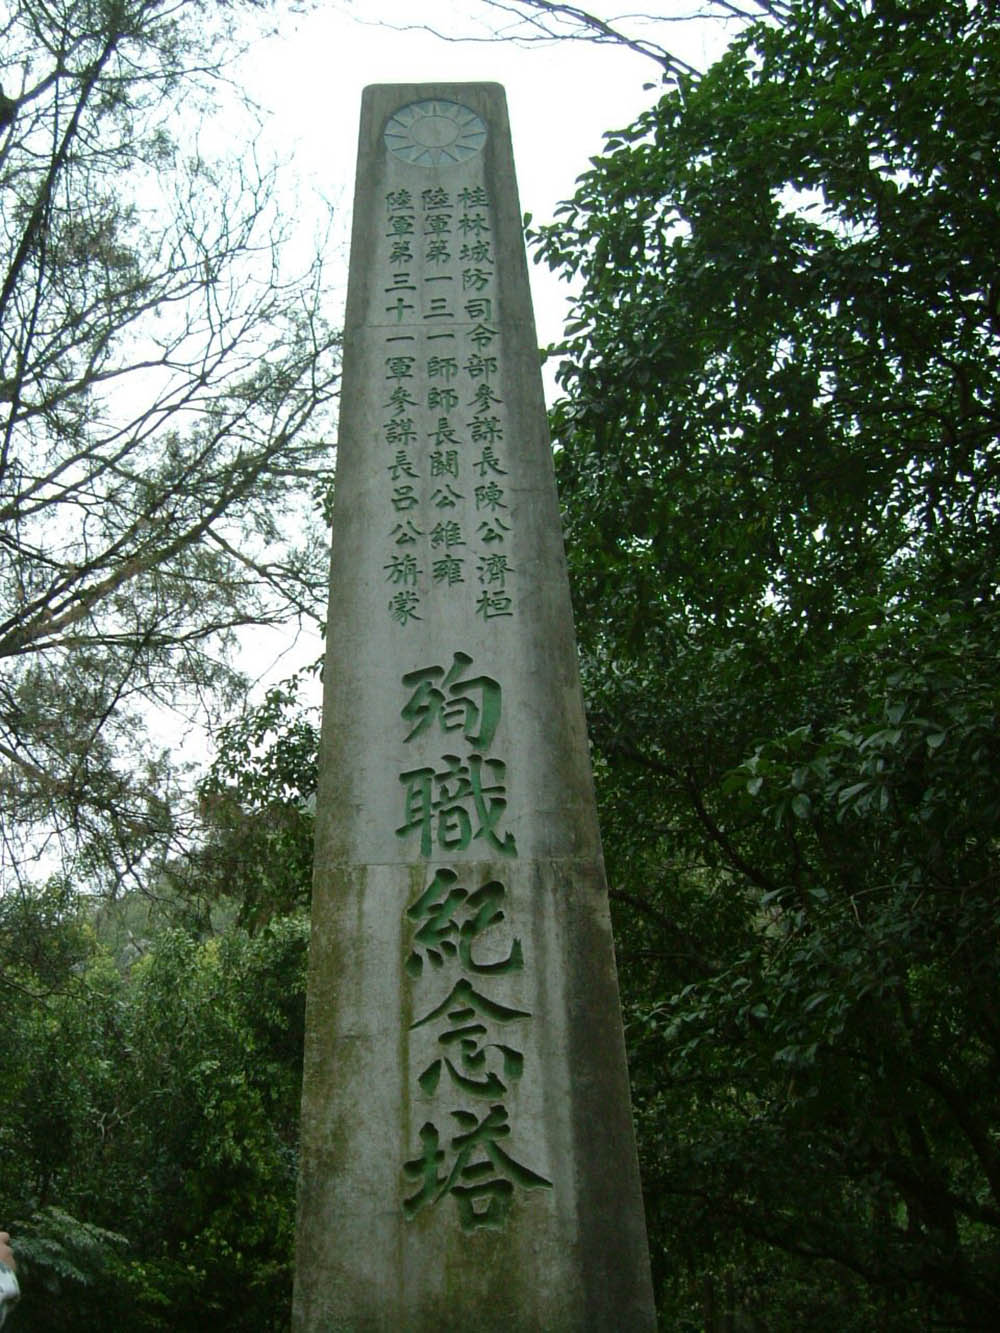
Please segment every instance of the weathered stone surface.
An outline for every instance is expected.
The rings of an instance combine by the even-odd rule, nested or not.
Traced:
[[[552,1331],[648,1330],[654,1323],[617,990],[565,571],[503,93],[495,84],[376,86],[364,94],[353,234],[336,496],[304,1090],[294,1333],[450,1330]]]

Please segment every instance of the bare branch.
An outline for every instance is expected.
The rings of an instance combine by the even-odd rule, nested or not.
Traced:
[[[735,3],[730,0],[703,0],[689,5],[677,3],[662,6],[658,12],[637,11],[603,17],[579,6],[554,0],[481,0],[498,25],[491,31],[480,34],[442,30],[424,22],[391,24],[383,20],[358,20],[403,31],[423,31],[447,42],[470,43],[508,42],[525,47],[568,40],[619,46],[653,62],[662,70],[664,78],[698,78],[699,69],[651,35],[658,27],[710,21],[743,26],[760,18],[782,23],[790,8],[784,0],[749,0],[745,3]]]
[[[169,766],[145,739],[142,714],[148,703],[215,711],[234,696],[238,678],[228,656],[235,631],[250,624],[296,624],[319,613],[318,542],[304,520],[325,459],[318,419],[335,392],[338,341],[323,322],[319,263],[300,275],[286,276],[274,173],[237,144],[229,160],[210,160],[198,140],[191,98],[214,96],[222,73],[217,41],[231,22],[225,6],[206,7],[194,0],[137,0],[124,8],[79,0],[23,0],[4,24],[5,68],[25,70],[21,88],[0,94],[0,314],[0,846],[3,872],[16,878],[47,859],[85,849],[87,879],[140,875],[154,853],[162,856],[182,823]]]

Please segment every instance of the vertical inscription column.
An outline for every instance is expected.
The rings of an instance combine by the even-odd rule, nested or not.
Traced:
[[[384,274],[386,420],[382,423],[391,510],[385,576],[393,591],[387,603],[389,615],[402,626],[433,613],[445,597],[487,620],[514,614],[514,573],[506,548],[511,531],[503,445],[506,417],[500,387],[502,342],[495,318],[498,305],[494,215],[484,173],[485,121],[469,108],[448,99],[427,99],[402,108],[389,120],[383,136],[387,152],[410,167],[411,185],[384,191],[384,235],[376,239],[376,268]],[[428,171],[451,167],[452,187],[419,184]],[[439,140],[428,147],[422,137]]]
[[[426,1028],[434,1044],[413,1069],[411,1095],[432,1117],[420,1126],[420,1155],[404,1163],[404,1174],[418,1186],[402,1203],[406,1218],[453,1195],[460,1225],[465,1231],[506,1226],[515,1188],[551,1188],[551,1182],[512,1156],[509,1098],[524,1074],[524,1025],[532,1019],[531,1011],[506,1004],[509,977],[526,967],[521,938],[507,940],[503,925],[510,907],[505,873],[460,863],[438,867],[406,911],[408,955],[404,966],[421,1011],[410,1024],[411,1033]],[[408,726],[407,743],[429,729],[436,741],[470,747],[466,755],[444,754],[435,765],[401,773],[406,820],[395,832],[404,839],[418,839],[421,858],[444,857],[468,849],[475,839],[484,839],[484,851],[510,859],[518,855],[514,836],[503,828],[507,807],[505,762],[487,756],[503,712],[500,682],[472,673],[473,659],[458,651],[447,673],[438,664],[403,676],[403,684],[412,691],[400,712]]]
[[[376,86],[364,94],[353,232],[337,471],[307,1029],[294,1330],[299,1333],[339,1330],[645,1330],[654,1327],[614,968],[565,573],[503,95],[496,85]]]

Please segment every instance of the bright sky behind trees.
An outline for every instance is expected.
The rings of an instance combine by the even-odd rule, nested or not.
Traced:
[[[575,179],[602,148],[602,134],[631,122],[657,95],[644,86],[658,81],[660,72],[654,62],[622,47],[565,41],[527,47],[490,37],[505,17],[480,0],[365,0],[365,4],[342,0],[307,14],[281,16],[276,34],[256,43],[239,64],[239,76],[264,113],[260,142],[265,151],[290,158],[287,189],[298,188],[304,239],[321,218],[323,197],[334,206],[330,267],[340,305],[344,299],[361,91],[369,83],[453,81],[497,81],[506,88],[522,209],[546,221],[556,203],[572,194]],[[704,69],[736,30],[713,21],[670,25],[670,43],[692,64]],[[530,265],[539,342],[549,343],[561,335],[565,291],[546,270]],[[443,40],[431,32],[409,27],[418,12],[420,22],[451,38],[468,37],[474,40]],[[616,8],[601,2],[591,7],[604,18],[616,14]],[[676,7],[659,2],[649,8],[665,13]],[[340,310],[328,312],[336,324]]]

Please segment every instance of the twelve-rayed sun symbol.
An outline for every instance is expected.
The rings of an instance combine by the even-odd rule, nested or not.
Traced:
[[[480,151],[486,139],[486,125],[478,115],[466,106],[446,100],[430,100],[407,105],[393,114],[386,126],[384,137],[387,148],[398,157],[412,164],[430,166],[463,162]]]

